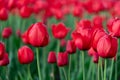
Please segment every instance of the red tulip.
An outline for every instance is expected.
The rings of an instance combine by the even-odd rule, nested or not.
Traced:
[[[92,46],[95,51],[96,51],[97,45],[98,42],[100,38],[107,34],[103,29],[95,28],[93,32],[92,39]]]
[[[109,35],[104,35],[106,36],[101,37],[97,44],[97,51],[100,57],[105,58],[111,58],[115,57],[117,52],[118,46],[118,44],[117,39]]]
[[[48,45],[49,40],[49,36],[45,25],[43,23],[39,22],[34,24],[28,29],[27,35],[25,36],[28,36],[28,41],[32,46],[39,47],[43,47],[47,45]]]
[[[18,59],[21,64],[27,64],[31,63],[34,59],[34,54],[32,50],[27,46],[25,46],[21,47],[18,51]]]
[[[22,18],[29,18],[30,17],[32,13],[32,9],[31,8],[27,6],[23,6],[20,10],[20,14]]]
[[[93,61],[94,63],[98,63],[99,59],[99,57],[98,53],[94,53],[96,54],[93,54]]]
[[[20,30],[19,29],[16,31],[16,35],[19,37],[21,37],[21,35],[22,35]]]
[[[65,47],[66,45],[66,40],[65,39],[61,39],[60,41],[60,45],[61,47]]]
[[[6,8],[1,8],[0,11],[0,20],[3,20],[4,21],[8,19],[8,12]]]
[[[3,43],[1,41],[0,44],[0,61],[3,57],[5,52],[5,47]]]
[[[3,29],[2,33],[2,37],[5,38],[9,38],[11,36],[12,32],[12,28],[11,27],[7,27]]]
[[[76,51],[76,46],[74,40],[68,40],[67,43],[66,47],[66,51],[70,54],[77,52]]]
[[[97,53],[96,52],[92,47],[88,50],[88,55],[90,56],[94,56],[92,55]]]
[[[7,66],[9,63],[9,58],[7,53],[4,53],[3,57],[0,61],[0,66]]]
[[[52,51],[50,53],[49,51],[48,59],[48,63],[56,63],[56,53]]]
[[[52,33],[54,37],[58,39],[62,39],[65,38],[69,30],[70,29],[66,28],[66,26],[62,23],[57,24],[59,25],[52,25]]]
[[[73,10],[73,15],[76,17],[82,17],[83,13],[83,9],[82,6],[78,5],[80,6],[75,6]]]
[[[116,19],[110,19],[107,24],[108,32],[109,30],[110,34],[114,36],[114,37],[118,37],[119,39],[120,35],[120,19],[118,18],[114,18]]]
[[[81,28],[81,31],[76,32],[78,31],[72,33],[72,37],[75,42],[76,47],[80,49],[81,50],[87,50],[91,47],[92,33],[93,33],[91,28],[87,28],[85,29]]]
[[[59,52],[58,54],[57,65],[61,67],[67,65],[68,65],[68,53],[64,52]]]
[[[93,19],[93,23],[94,27],[103,28],[103,17],[99,16],[95,16]]]

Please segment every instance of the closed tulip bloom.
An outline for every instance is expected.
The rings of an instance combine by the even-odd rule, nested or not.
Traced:
[[[70,54],[77,52],[76,51],[76,46],[74,40],[68,40],[67,43],[66,47],[66,51]]]
[[[57,65],[60,67],[68,65],[68,53],[64,52],[59,52],[58,55],[57,61]]]
[[[27,64],[31,63],[34,59],[34,54],[32,50],[27,46],[25,46],[21,47],[18,51],[18,59],[21,64]]]
[[[5,52],[5,47],[3,43],[1,41],[0,44],[0,61],[3,57]]]
[[[115,57],[117,53],[118,45],[117,39],[109,35],[106,35],[101,38],[100,39],[98,42],[97,47],[97,51],[100,57],[105,58],[111,58]]]
[[[72,37],[75,42],[76,47],[81,50],[86,50],[90,49],[91,45],[92,35],[92,29],[88,28],[86,29],[82,29],[80,33],[78,32],[74,32],[72,33]]]
[[[66,26],[62,23],[57,24],[59,25],[52,25],[52,32],[53,36],[57,39],[62,39],[66,37],[69,30],[70,29],[66,28]]]
[[[27,34],[29,43],[33,46],[36,47],[43,47],[48,45],[49,39],[49,35],[47,31],[46,27],[42,22],[38,22],[34,24],[31,26],[32,27],[28,29],[28,33]]]
[[[23,18],[29,18],[30,17],[32,13],[32,9],[31,8],[27,6],[23,6],[20,10],[20,16]]]
[[[104,36],[104,35],[108,35],[107,34],[103,29],[95,28],[97,29],[94,29],[92,37],[92,45],[91,45],[95,51],[97,51],[96,48],[97,48],[97,44],[100,38]]]
[[[109,30],[110,34],[114,36],[114,37],[118,37],[119,39],[120,35],[120,19],[118,18],[114,18],[116,19],[110,19],[107,24],[108,32]]]
[[[3,20],[4,21],[8,19],[8,10],[5,8],[1,8],[0,11],[0,20]]]
[[[9,63],[9,58],[7,53],[4,53],[3,57],[0,61],[0,66],[7,66]]]
[[[56,53],[52,51],[50,53],[49,51],[48,59],[48,63],[52,63],[50,64],[55,63],[56,63],[57,59],[56,61]]]
[[[67,42],[66,41],[65,39],[61,39],[60,41],[60,45],[61,47],[65,47]]]
[[[2,33],[2,37],[5,38],[9,38],[11,36],[12,32],[12,28],[11,27],[7,27],[3,29]]]

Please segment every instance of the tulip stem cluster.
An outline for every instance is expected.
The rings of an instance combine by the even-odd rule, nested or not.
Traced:
[[[104,80],[106,80],[106,76],[107,66],[107,60],[105,58],[104,67]]]
[[[111,66],[111,71],[109,80],[112,80],[112,76],[114,63],[114,59],[112,59]]]

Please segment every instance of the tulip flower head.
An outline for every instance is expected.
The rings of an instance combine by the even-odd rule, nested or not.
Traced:
[[[49,51],[48,59],[48,63],[52,63],[50,64],[56,63],[57,59],[56,61],[56,53],[52,51],[50,53]]]
[[[34,54],[32,50],[27,46],[25,46],[21,47],[18,51],[18,59],[21,64],[27,64],[31,63],[34,59]]]

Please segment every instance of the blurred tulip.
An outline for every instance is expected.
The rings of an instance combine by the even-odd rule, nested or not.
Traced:
[[[0,11],[0,20],[3,20],[4,21],[8,19],[8,10],[5,8],[1,8]]]
[[[116,19],[110,19],[107,24],[108,31],[109,31],[112,36],[117,37],[119,38],[120,36],[120,19],[118,18],[114,18]]]
[[[98,42],[97,47],[97,51],[100,57],[105,58],[111,58],[115,57],[117,53],[118,45],[117,39],[109,35],[104,35],[106,36],[101,37],[99,41]]]
[[[2,37],[5,38],[9,38],[11,36],[12,32],[12,28],[11,27],[7,27],[3,29],[2,33]]]
[[[66,26],[62,23],[57,24],[59,25],[52,25],[52,33],[54,37],[58,39],[62,39],[66,37],[69,30],[70,29],[66,28]]]
[[[19,37],[21,37],[22,33],[21,35],[21,32],[19,28],[16,32],[16,35]]]
[[[61,39],[60,41],[60,45],[61,47],[65,47],[66,45],[66,40],[65,39]]]
[[[68,53],[64,52],[59,52],[58,55],[57,61],[57,65],[60,67],[68,65]]]
[[[94,63],[98,63],[99,59],[99,57],[98,53],[94,53],[96,54],[93,54],[93,61]]]
[[[32,12],[32,8],[31,8],[27,6],[23,6],[20,10],[20,16],[23,18],[29,18],[31,16]]]
[[[18,51],[18,59],[21,64],[27,64],[31,63],[34,59],[34,54],[32,50],[27,46],[22,46]]]
[[[48,45],[49,39],[49,35],[47,31],[46,27],[43,23],[39,22],[36,23],[32,25],[31,26],[28,30],[27,34],[29,43],[33,46],[38,47],[43,47],[47,45]]]
[[[48,63],[52,63],[50,64],[56,63],[57,59],[56,61],[56,53],[52,51],[50,53],[49,51],[48,59]]]
[[[0,66],[7,66],[9,63],[9,58],[7,53],[4,53],[3,57],[0,61]]]
[[[5,46],[3,42],[0,42],[0,61],[3,57],[5,52]]]
[[[66,47],[66,51],[70,54],[77,52],[76,51],[76,46],[74,40],[68,40],[67,43]]]
[[[99,39],[105,35],[107,35],[107,34],[103,29],[95,28],[94,27],[92,38],[92,45],[91,45],[96,52],[97,50],[96,51],[97,46],[97,42],[98,44]]]
[[[90,56],[94,56],[92,55],[97,53],[96,52],[92,47],[88,50],[88,55]]]

